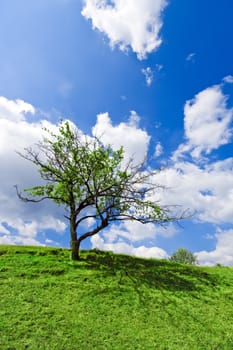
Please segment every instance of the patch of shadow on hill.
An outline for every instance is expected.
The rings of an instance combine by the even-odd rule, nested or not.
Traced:
[[[208,286],[212,288],[216,287],[218,283],[217,277],[212,274],[209,274],[198,266],[184,265],[174,263],[167,260],[161,260],[143,259],[122,255],[115,255],[111,253],[101,252],[94,253],[91,253],[86,256],[86,267],[90,269],[95,269],[104,272],[105,275],[112,275],[110,276],[119,275],[119,284],[123,284],[127,281],[131,281],[135,286],[139,287],[143,285],[150,288],[173,291],[197,291]]]

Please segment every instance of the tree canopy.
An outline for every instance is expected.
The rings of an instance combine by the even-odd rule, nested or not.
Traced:
[[[147,170],[140,164],[135,166],[131,159],[125,165],[124,156],[124,151],[122,147],[114,151],[111,146],[104,146],[99,139],[83,135],[75,126],[66,121],[59,124],[58,133],[46,129],[47,135],[38,143],[36,148],[26,148],[24,153],[18,153],[24,158],[35,164],[39,171],[41,177],[44,181],[42,185],[37,185],[33,187],[24,189],[25,195],[20,192],[16,186],[17,193],[20,199],[27,202],[38,202],[49,199],[60,205],[64,205],[68,214],[64,216],[69,220],[70,228],[70,243],[73,260],[79,259],[80,244],[83,240],[96,234],[114,221],[135,220],[144,224],[149,223],[163,224],[180,219],[183,217],[170,215],[169,207],[162,207],[155,201],[150,199],[160,186],[154,183],[154,173]],[[80,231],[80,225],[91,219],[94,223],[92,227],[84,233]]]
[[[193,265],[197,264],[197,259],[195,255],[190,251],[184,248],[179,248],[178,250],[171,255],[170,260],[180,263]]]

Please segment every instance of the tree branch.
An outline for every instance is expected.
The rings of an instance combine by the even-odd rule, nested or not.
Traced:
[[[62,198],[51,196],[44,196],[38,199],[33,199],[26,197],[22,196],[22,193],[18,190],[18,186],[16,185],[14,185],[15,189],[16,189],[16,193],[19,199],[25,202],[30,202],[37,203],[41,202],[46,199],[50,199],[60,201],[61,199]]]
[[[108,219],[103,219],[101,223],[102,224],[96,227],[96,228],[91,231],[87,232],[79,237],[79,242],[81,242],[88,237],[90,237],[96,234],[103,229],[108,226]]]

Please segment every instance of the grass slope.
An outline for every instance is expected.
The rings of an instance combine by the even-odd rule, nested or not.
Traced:
[[[106,349],[119,350],[141,349],[145,350],[154,349],[204,350],[213,349],[233,349],[233,269],[225,267],[204,268],[177,264],[163,260],[149,260],[100,252],[83,252],[81,262],[71,262],[69,250],[45,248],[6,246],[0,246],[0,349],[17,350],[25,349],[80,350]]]

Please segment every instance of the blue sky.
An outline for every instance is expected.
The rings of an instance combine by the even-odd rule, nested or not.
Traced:
[[[62,209],[47,202],[37,206],[20,203],[15,196],[13,185],[17,184],[22,188],[35,184],[40,180],[32,165],[19,158],[15,152],[35,143],[41,136],[41,126],[55,127],[60,117],[70,119],[85,133],[92,134],[93,128],[104,135],[104,143],[114,143],[114,147],[124,146],[127,154],[133,153],[138,160],[147,150],[149,154],[149,166],[155,169],[163,166],[165,170],[158,175],[158,181],[170,189],[160,195],[161,204],[179,204],[196,212],[193,218],[168,227],[142,226],[131,223],[114,225],[84,244],[83,248],[97,247],[140,256],[167,257],[179,247],[184,247],[196,253],[201,264],[222,264],[233,265],[233,160],[232,149],[233,93],[233,46],[232,42],[233,26],[232,22],[233,4],[229,0],[213,1],[118,0],[112,1],[88,0],[42,0],[38,2],[10,0],[0,4],[0,158],[2,166],[0,178],[0,243],[11,244],[39,244],[69,246],[69,237]]]

